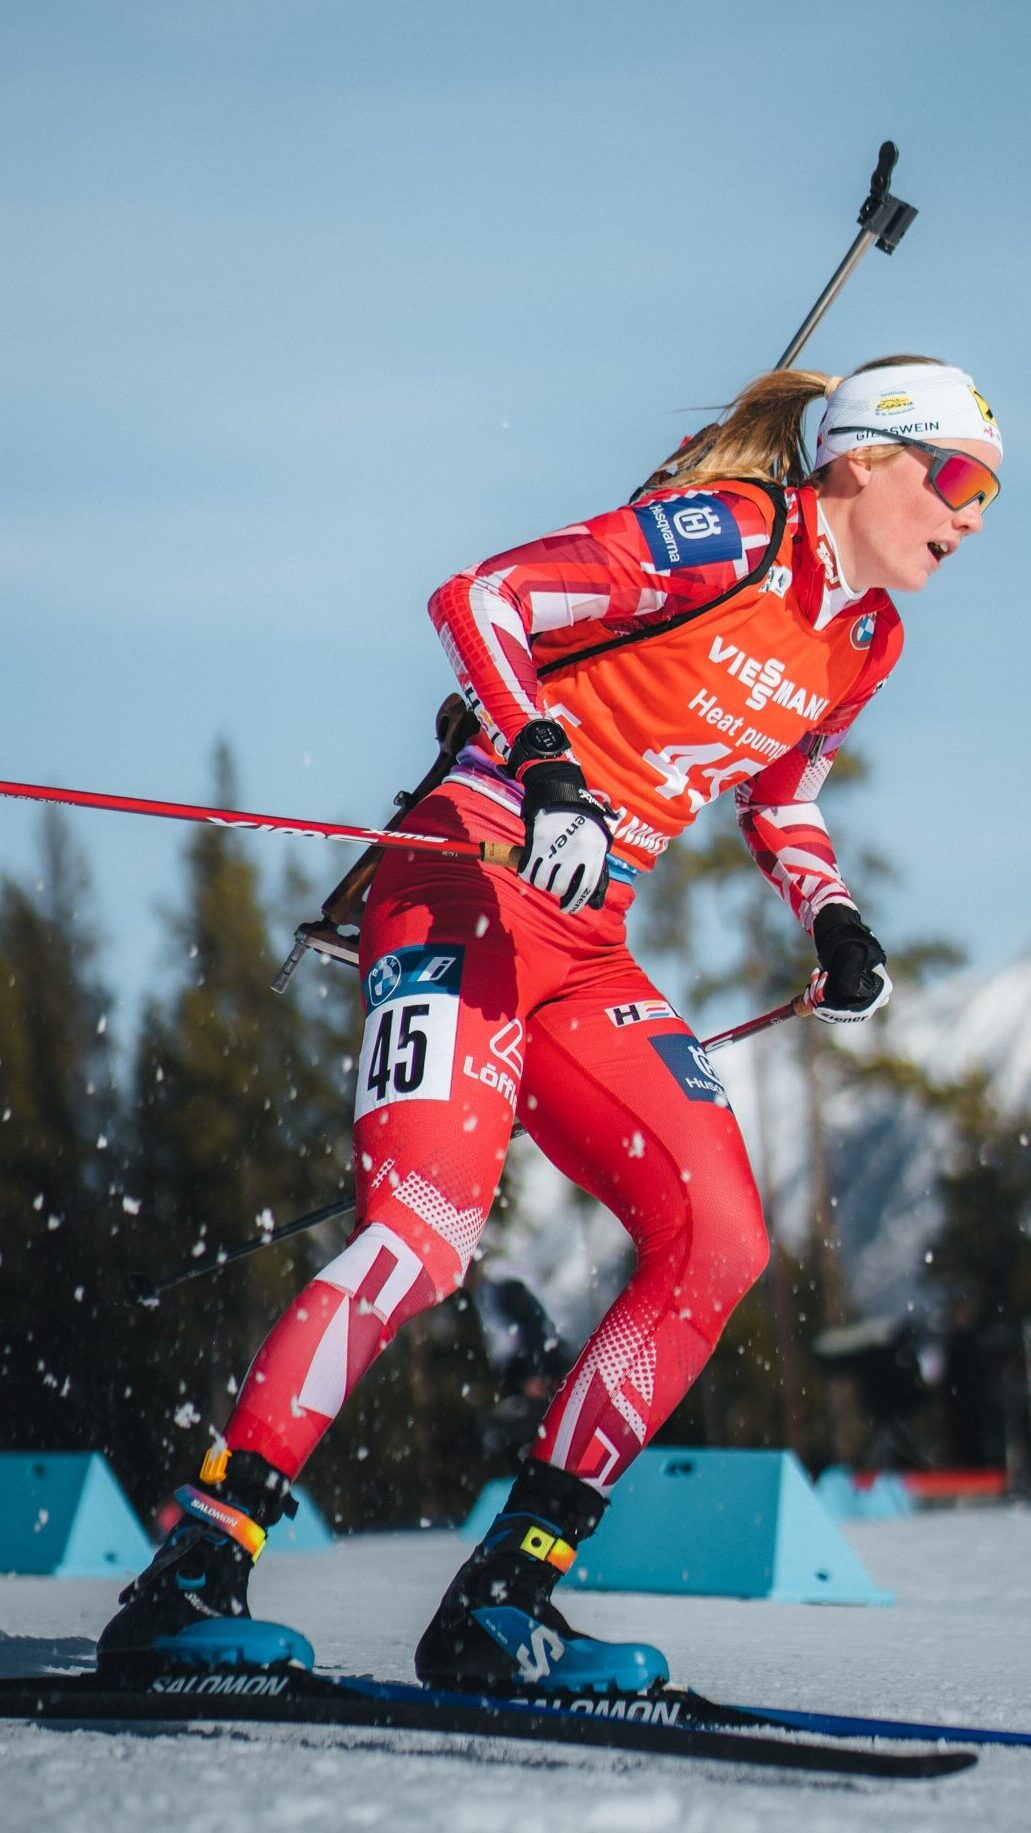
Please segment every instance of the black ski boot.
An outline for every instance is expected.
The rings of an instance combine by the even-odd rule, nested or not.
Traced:
[[[574,1564],[576,1545],[596,1529],[608,1504],[590,1485],[552,1466],[531,1460],[516,1480],[505,1508],[453,1581],[415,1653],[418,1678],[427,1685],[466,1692],[641,1692],[668,1679],[668,1666],[660,1651],[647,1645],[606,1643],[573,1631],[550,1599],[554,1585]]]
[[[120,1609],[103,1630],[96,1648],[100,1665],[138,1662],[153,1655],[155,1639],[173,1636],[191,1625],[222,1617],[248,1617],[247,1588],[250,1571],[263,1549],[268,1529],[284,1515],[297,1513],[287,1478],[254,1452],[209,1451],[202,1465],[199,1480],[174,1492],[183,1514],[148,1567],[119,1596]]]

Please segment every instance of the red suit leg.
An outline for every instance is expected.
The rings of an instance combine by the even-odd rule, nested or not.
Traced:
[[[769,1253],[760,1202],[737,1124],[707,1060],[686,1026],[674,1017],[634,1017],[657,994],[637,968],[620,976],[618,998],[601,988],[534,1014],[529,1031],[523,1101],[528,1126],[549,1158],[571,1179],[614,1211],[638,1247],[637,1269],[584,1348],[543,1421],[537,1455],[606,1490],[618,1479],[698,1377],[737,1302],[763,1270]]]
[[[510,873],[488,873],[466,862],[420,860],[417,876],[409,859],[392,854],[380,868],[362,925],[362,966],[366,1021],[358,1070],[354,1137],[356,1205],[364,1224],[342,1253],[304,1289],[265,1340],[247,1376],[225,1435],[230,1448],[254,1450],[293,1479],[371,1362],[405,1321],[449,1294],[461,1284],[493,1201],[509,1142],[523,1066],[524,1010],[529,996],[512,931],[522,926],[527,902],[544,903]],[[443,831],[463,832],[453,806],[443,803]]]

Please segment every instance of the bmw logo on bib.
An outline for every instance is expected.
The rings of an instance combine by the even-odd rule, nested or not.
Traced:
[[[368,988],[370,1000],[374,1005],[378,1005],[394,991],[400,981],[402,972],[401,964],[396,955],[388,954],[379,959],[370,971],[368,979]]]
[[[867,613],[857,619],[850,632],[850,641],[852,646],[858,650],[866,649],[872,642],[876,625],[875,614]]]

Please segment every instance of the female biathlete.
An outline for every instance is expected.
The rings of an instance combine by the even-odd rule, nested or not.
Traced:
[[[571,1630],[550,1595],[603,1515],[608,1493],[702,1371],[733,1308],[763,1270],[768,1252],[760,1204],[736,1121],[702,1047],[627,951],[624,928],[635,880],[714,797],[733,788],[743,835],[760,869],[812,937],[819,965],[811,991],[818,1019],[865,1020],[891,993],[884,957],[843,880],[815,799],[846,731],[895,665],[903,635],[887,589],[918,591],[980,523],[998,489],[999,427],[967,374],[928,358],[894,356],[842,378],[776,370],[744,389],[721,425],[674,454],[629,505],[508,552],[448,580],[429,610],[480,729],[446,780],[408,819],[423,834],[521,843],[519,872],[391,852],[378,868],[360,933],[366,1018],[354,1121],[358,1232],[288,1310],[259,1350],[224,1435],[179,1495],[184,1515],[100,1638],[102,1659],[134,1657],[203,1618],[247,1614],[247,1576],[303,1465],[371,1362],[405,1321],[460,1286],[491,1207],[516,1115],[554,1165],[618,1215],[637,1248],[637,1268],[569,1371],[500,1515],[451,1585],[415,1653],[422,1680],[463,1689],[644,1688],[667,1677],[665,1658],[650,1646],[608,1644]],[[801,434],[806,405],[826,396],[811,475]]]

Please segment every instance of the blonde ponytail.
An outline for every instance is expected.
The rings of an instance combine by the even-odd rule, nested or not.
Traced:
[[[821,372],[786,369],[768,372],[747,385],[731,402],[725,420],[704,427],[655,470],[642,488],[647,491],[680,486],[694,488],[716,480],[739,477],[790,485],[800,485],[810,474],[810,462],[803,435],[804,412],[812,401],[823,398],[830,385],[840,379]]]

